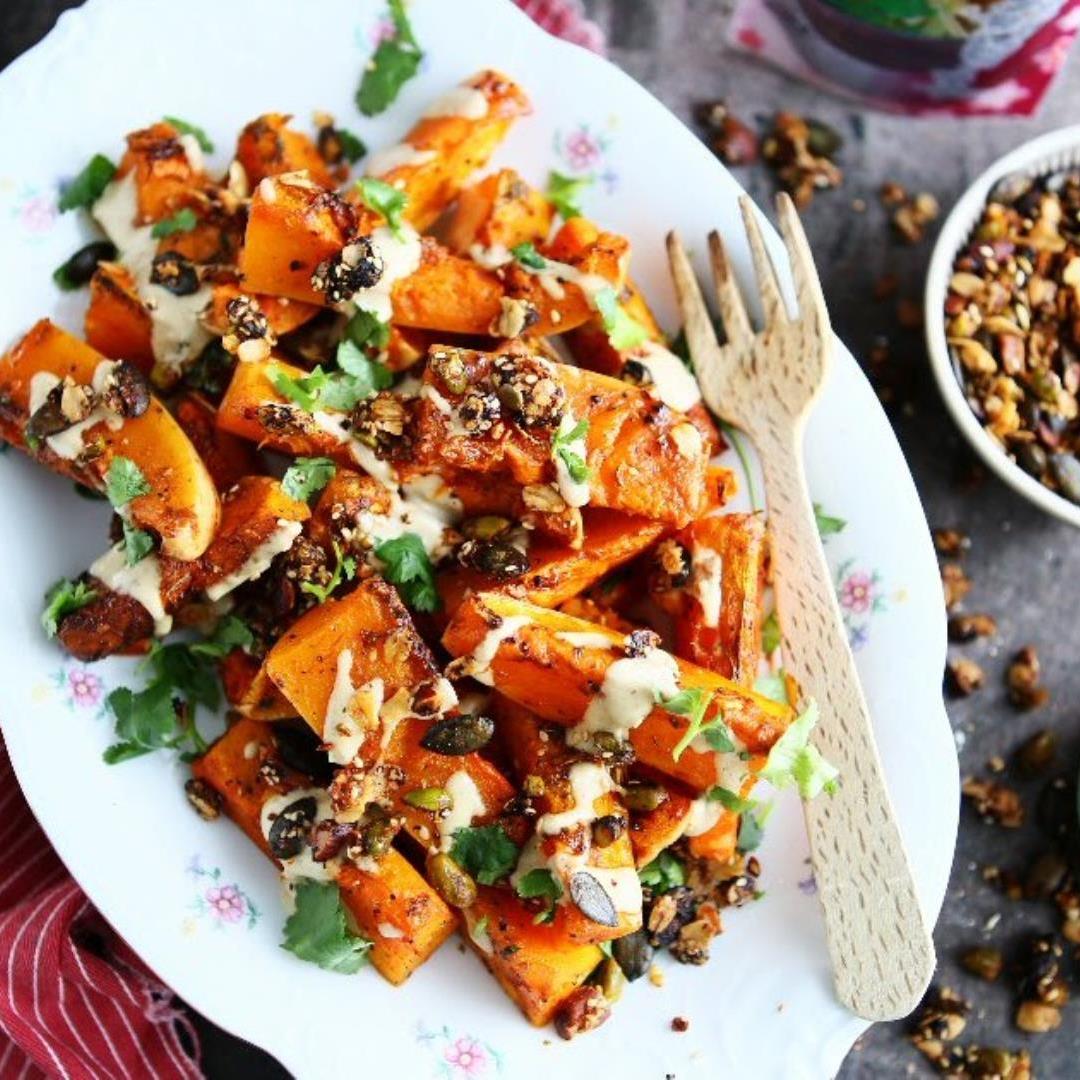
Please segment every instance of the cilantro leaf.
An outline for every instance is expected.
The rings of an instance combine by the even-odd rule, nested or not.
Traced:
[[[514,868],[518,858],[518,849],[500,825],[464,827],[454,831],[450,856],[480,884],[490,885],[509,875]]]
[[[369,347],[379,350],[384,349],[389,342],[390,334],[389,324],[382,322],[374,313],[363,310],[357,310],[346,325],[344,333],[346,338],[361,349]]]
[[[356,187],[364,204],[370,209],[382,215],[396,238],[403,239],[402,224],[402,215],[408,201],[407,194],[386,182],[373,177],[364,177],[356,181]]]
[[[48,638],[55,638],[60,620],[66,615],[79,610],[92,602],[98,595],[97,591],[82,581],[73,582],[67,579],[60,579],[45,593],[45,607],[41,615],[41,622]]]
[[[738,793],[724,787],[717,785],[708,790],[707,797],[708,801],[719,802],[726,809],[738,813],[743,813],[753,808],[756,804],[752,801],[741,797]]]
[[[795,783],[803,800],[812,799],[822,791],[833,795],[837,789],[838,770],[823,757],[814,745],[809,742],[809,736],[818,719],[818,709],[815,701],[811,700],[804,711],[787,729],[772,747],[760,776],[779,790]]]
[[[537,898],[546,898],[556,902],[563,894],[563,888],[560,882],[549,869],[541,867],[531,870],[520,878],[516,885],[516,891],[519,897],[524,899]]]
[[[388,581],[397,586],[406,604],[418,612],[434,612],[440,607],[440,598],[436,587],[433,567],[422,540],[417,534],[409,532],[399,537],[382,542],[373,551],[383,565],[383,575]]]
[[[336,465],[330,459],[323,457],[297,457],[282,477],[282,488],[288,496],[299,501],[306,501],[323,490],[336,473]]]
[[[378,391],[387,389],[393,384],[393,374],[386,366],[368,357],[352,339],[345,339],[337,346],[336,361],[340,370],[351,378],[351,392],[358,394],[361,399],[370,396]]]
[[[621,352],[636,348],[648,339],[647,331],[628,314],[619,303],[616,291],[612,286],[598,291],[594,297],[594,303],[600,315],[612,348]]]
[[[684,866],[669,850],[663,850],[654,860],[638,871],[638,875],[642,885],[647,886],[655,893],[664,893],[685,884],[686,878]]]
[[[362,114],[369,117],[383,112],[393,103],[404,84],[417,73],[423,54],[414,36],[404,8],[403,0],[389,0],[389,11],[394,27],[394,34],[380,42],[365,68],[356,97],[357,106]]]
[[[511,248],[511,253],[515,260],[525,267],[536,270],[546,269],[547,261],[537,250],[533,242],[523,242]]]
[[[583,216],[578,201],[582,193],[595,182],[592,175],[580,177],[570,177],[553,170],[549,173],[547,197],[559,215],[565,220]]]
[[[672,750],[672,757],[676,762],[699,734],[704,734],[713,749],[734,753],[735,746],[723,717],[719,714],[707,723],[704,717],[714,696],[699,688],[684,689],[669,697],[659,696],[658,703],[667,711],[677,715],[689,717],[688,727]]]
[[[95,154],[84,168],[64,189],[58,203],[61,212],[82,207],[89,208],[102,194],[116,173],[116,167],[105,155]]]
[[[344,157],[352,164],[364,157],[368,151],[365,143],[357,136],[349,130],[338,127],[333,130],[341,147]]]
[[[815,502],[813,508],[819,535],[823,538],[840,532],[847,526],[847,520],[825,514],[820,504]]]
[[[219,622],[210,638],[190,645],[190,650],[197,655],[220,659],[236,648],[247,650],[254,644],[254,636],[246,623],[237,616],[229,614]]]
[[[126,561],[129,566],[134,566],[149,554],[154,549],[154,540],[150,533],[133,525],[127,520],[122,518],[123,539]]]
[[[311,413],[323,409],[348,411],[372,393],[372,378],[357,378],[342,370],[326,372],[321,366],[317,366],[305,376],[294,377],[277,367],[270,368],[267,377],[278,393],[297,404],[306,411]]]
[[[585,460],[573,445],[586,438],[590,426],[585,418],[566,431],[558,429],[552,437],[552,453],[563,462],[573,482],[584,483],[590,479],[591,472]]]
[[[180,232],[191,232],[198,224],[198,218],[192,209],[185,207],[171,217],[156,222],[151,229],[151,235],[156,238],[164,238]]]
[[[313,963],[326,970],[342,974],[354,974],[366,963],[371,941],[351,931],[348,927],[339,888],[336,883],[302,879],[297,883],[295,895],[296,907],[285,923],[282,947],[302,960]]]
[[[151,488],[140,468],[133,460],[121,455],[116,455],[111,460],[106,474],[105,491],[106,496],[113,507],[118,509],[126,505],[136,498],[150,493]]]
[[[165,115],[162,119],[174,128],[181,134],[193,135],[201,149],[207,153],[212,153],[214,149],[213,143],[202,128],[177,117]]]
[[[329,582],[325,585],[318,585],[313,582],[305,581],[301,583],[301,590],[315,597],[318,603],[325,603],[332,593],[345,581],[350,581],[354,578],[357,566],[355,558],[344,554],[339,542],[334,541],[333,545],[336,561],[335,567]]]
[[[771,814],[775,804],[771,802],[759,809],[756,807],[744,813],[741,817],[737,841],[738,850],[745,853],[752,852],[758,848],[764,836],[764,827],[768,818]]]
[[[762,627],[762,643],[765,656],[770,656],[781,645],[781,633],[775,609],[767,615]]]

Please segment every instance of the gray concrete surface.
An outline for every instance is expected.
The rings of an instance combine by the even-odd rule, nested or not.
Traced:
[[[978,696],[949,705],[965,773],[981,771],[993,755],[1007,757],[1026,734],[1051,726],[1060,734],[1057,774],[1072,782],[1080,755],[1080,674],[1077,612],[1080,599],[1080,533],[1037,512],[992,478],[973,488],[956,483],[968,459],[931,383],[919,332],[901,330],[891,305],[872,301],[873,282],[886,271],[900,275],[900,295],[919,299],[933,235],[914,249],[893,242],[875,193],[885,179],[934,193],[947,208],[976,174],[997,156],[1035,134],[1076,121],[1080,57],[1075,55],[1035,120],[913,120],[865,112],[732,54],[722,44],[730,0],[587,0],[590,11],[609,35],[612,57],[686,121],[696,100],[726,98],[735,112],[750,122],[784,108],[822,118],[845,135],[845,187],[819,197],[805,215],[835,326],[857,356],[865,356],[877,335],[889,335],[911,388],[910,405],[894,411],[894,422],[932,524],[961,527],[973,541],[965,564],[975,584],[967,608],[994,613],[1001,627],[995,641],[966,650],[986,666],[988,685]],[[952,879],[936,935],[941,959],[938,980],[974,998],[975,1011],[964,1037],[989,1045],[1030,1048],[1040,1080],[1080,1076],[1080,1004],[1069,1005],[1059,1031],[1038,1037],[1025,1036],[1010,1023],[1015,1001],[1006,985],[986,987],[958,970],[956,952],[967,945],[989,942],[1010,951],[1027,932],[1051,930],[1057,925],[1049,904],[1007,902],[982,882],[979,869],[988,862],[1021,870],[1048,842],[1032,811],[1023,829],[1008,833],[983,824],[965,809]],[[846,1080],[931,1074],[903,1037],[903,1024],[877,1025],[858,1043],[839,1074]],[[1010,652],[1030,641],[1038,646],[1053,700],[1037,713],[1019,714],[1006,703],[1001,678]],[[49,29],[65,0],[6,0],[0,7],[0,67]],[[200,1020],[208,1077],[276,1077],[283,1073],[267,1057]],[[772,188],[768,173],[759,167],[738,174],[753,195],[765,200]],[[1019,785],[1032,807],[1043,781]],[[864,214],[852,213],[851,200],[862,197],[869,206]]]

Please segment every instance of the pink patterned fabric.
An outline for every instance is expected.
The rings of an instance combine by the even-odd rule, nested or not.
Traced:
[[[83,1080],[192,1080],[201,1076],[198,1039],[188,1016],[177,1008],[172,990],[160,983],[98,914],[66,870],[36,822],[18,786],[4,743],[0,738],[0,977],[0,1080],[41,1080],[50,1076]],[[579,0],[514,0],[537,23],[555,35],[600,53],[605,43],[600,28],[585,18]],[[460,1040],[453,1048],[459,1068],[480,1067],[483,1049]],[[236,898],[226,886],[214,890],[213,902],[226,918],[241,917]],[[71,687],[75,696],[91,692],[89,673]]]
[[[984,29],[950,50],[917,43],[897,47],[886,35],[877,35],[877,42],[861,47],[848,35],[841,45],[822,32],[822,0],[739,0],[727,30],[729,44],[806,81],[842,95],[853,97],[865,105],[911,115],[944,115],[967,116],[1004,115],[1029,116],[1037,110],[1068,54],[1080,25],[1080,0],[1002,0],[986,9]],[[910,70],[897,70],[880,61],[887,51],[902,48]]]

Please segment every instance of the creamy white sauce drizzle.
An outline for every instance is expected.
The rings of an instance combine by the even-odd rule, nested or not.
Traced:
[[[721,555],[712,548],[702,545],[694,544],[692,550],[692,575],[689,592],[696,598],[702,609],[704,625],[711,628],[718,627],[723,597],[722,577],[723,563]]]
[[[489,630],[469,656],[468,672],[473,678],[487,686],[493,686],[494,682],[490,667],[502,643],[515,637],[519,630],[533,621],[530,616],[507,616],[502,618],[499,625]]]
[[[420,396],[430,400],[437,410],[449,420],[449,435],[456,437],[468,437],[470,434],[462,422],[458,411],[435,387],[425,383],[420,392]]]
[[[557,631],[555,635],[556,639],[566,642],[575,648],[596,648],[611,649],[621,647],[621,642],[598,632]]]
[[[472,86],[464,85],[453,88],[434,100],[422,114],[423,118],[458,117],[471,120],[480,120],[487,116],[489,109],[488,99],[482,91]]]
[[[258,579],[269,567],[276,556],[290,549],[297,536],[302,532],[302,522],[279,519],[275,530],[260,544],[254,549],[244,564],[231,574],[208,586],[205,591],[209,600],[216,601],[224,597],[242,584]]]
[[[388,940],[396,940],[405,938],[407,936],[405,932],[393,924],[387,921],[382,921],[377,924],[377,930],[381,938]]]
[[[473,261],[486,269],[495,270],[513,261],[514,257],[509,248],[502,244],[498,244],[487,247],[478,243],[473,243],[469,249],[469,254]]]
[[[701,393],[696,378],[679,358],[657,342],[646,342],[630,353],[630,357],[640,363],[649,371],[652,382],[644,388],[674,411],[687,412],[701,400]]]
[[[127,563],[124,543],[120,542],[91,564],[88,572],[113,591],[131,597],[143,606],[153,619],[155,636],[165,636],[172,628],[172,616],[165,611],[161,590],[161,569],[158,557],[151,553],[132,566]]]
[[[63,460],[75,460],[84,448],[85,435],[92,428],[101,423],[106,423],[110,430],[116,431],[123,427],[123,418],[107,409],[103,404],[97,404],[85,419],[54,435],[46,437],[45,442],[50,450]],[[62,380],[52,372],[38,371],[31,378],[28,408],[30,417],[43,405],[48,395]],[[107,380],[117,365],[114,360],[102,360],[96,367],[90,386],[98,396],[103,392]]]
[[[678,666],[671,655],[661,649],[650,649],[642,656],[619,658],[608,667],[601,689],[590,702],[581,722],[567,731],[566,740],[569,746],[580,747],[589,745],[593,733],[605,731],[625,740],[631,731],[642,723],[656,705],[657,695],[672,696],[678,692]]]
[[[138,226],[138,192],[133,170],[120,180],[111,182],[91,209],[92,215],[118,249],[123,263],[132,273],[138,293],[152,319],[152,344],[155,360],[167,370],[176,370],[195,357],[213,336],[203,325],[200,318],[212,299],[212,286],[203,285],[189,296],[179,296],[150,281],[153,260],[158,248],[158,239],[152,235],[152,226]]]
[[[419,267],[422,254],[422,247],[419,235],[409,224],[402,223],[399,227],[401,235],[400,240],[388,226],[378,226],[368,238],[376,254],[382,258],[383,272],[378,282],[369,288],[358,290],[345,305],[375,314],[383,322],[390,322],[393,315],[392,290],[396,282],[412,275]]]
[[[438,820],[439,846],[441,851],[449,851],[452,846],[454,834],[458,829],[468,827],[476,817],[483,815],[486,808],[482,797],[475,783],[466,771],[458,770],[445,782],[444,787],[451,800],[451,805]]]
[[[292,858],[281,860],[281,876],[288,889],[286,896],[287,904],[293,904],[292,890],[296,882],[301,879],[329,882],[336,879],[341,869],[341,860],[340,856],[322,863],[314,861],[311,846],[304,842],[299,853]],[[328,793],[324,789],[312,787],[292,790],[286,793],[273,795],[263,804],[260,814],[260,826],[263,836],[268,840],[273,823],[280,814],[296,801],[308,797],[314,798],[316,802],[315,822],[333,817],[332,807]]]
[[[335,679],[325,712],[322,735],[330,760],[336,764],[347,765],[355,759],[366,737],[367,731],[377,723],[383,696],[383,684],[381,679],[375,679],[359,688],[354,686],[351,676],[354,657],[351,649],[345,648],[337,655]]]
[[[723,812],[724,808],[719,801],[711,801],[702,796],[693,801],[686,819],[683,835],[690,837],[698,836],[708,832],[715,826]]]
[[[410,166],[420,166],[435,160],[438,156],[436,151],[419,149],[406,142],[402,142],[371,153],[368,157],[365,169],[366,176],[380,177],[398,168]]]
[[[577,762],[569,770],[568,778],[574,803],[574,807],[562,812],[544,814],[537,819],[536,832],[540,835],[553,835],[596,820],[595,800],[613,791],[615,786],[606,768],[591,762]]]
[[[561,496],[568,506],[579,507],[587,505],[590,500],[590,490],[588,477],[580,481],[574,479],[562,454],[553,451],[552,457],[556,468],[556,483]],[[587,461],[588,450],[584,434],[563,445],[566,451],[579,457],[583,463]],[[567,409],[563,414],[558,431],[560,435],[565,435],[573,429],[577,422],[571,410]]]
[[[565,295],[564,284],[573,284],[582,291],[590,307],[595,308],[597,294],[606,289],[615,287],[610,281],[598,274],[587,273],[569,264],[544,257],[544,267],[539,269],[520,264],[525,271],[538,277],[540,285],[554,300],[562,300]]]

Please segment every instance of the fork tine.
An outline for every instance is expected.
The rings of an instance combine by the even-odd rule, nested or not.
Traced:
[[[714,229],[708,236],[711,262],[717,299],[728,341],[739,347],[750,341],[753,335],[753,330],[737,283],[732,273],[725,246],[718,232]]]
[[[777,208],[781,230],[790,261],[799,304],[799,316],[801,320],[813,320],[821,332],[827,332],[829,327],[828,316],[822,289],[807,239],[792,199],[785,191],[777,195]]]
[[[705,357],[715,357],[720,348],[708,309],[688,258],[677,232],[673,230],[667,234],[666,243],[669,264],[688,345],[696,367],[700,370],[706,363]]]
[[[766,327],[786,321],[788,316],[771,259],[766,248],[756,217],[753,203],[749,196],[743,195],[739,200],[748,241],[750,246],[764,314],[764,323]]]

